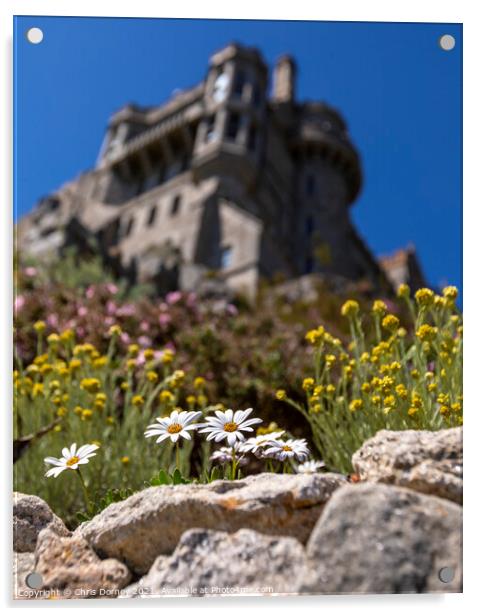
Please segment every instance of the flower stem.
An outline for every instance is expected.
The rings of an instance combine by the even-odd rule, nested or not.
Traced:
[[[88,492],[86,485],[79,468],[77,468],[76,471],[77,475],[79,478],[82,487],[83,493],[84,498],[87,510],[90,515],[91,511],[91,505]]]
[[[179,447],[179,441],[180,440],[176,441],[176,468],[180,470],[180,465],[179,454],[180,456]]]
[[[235,480],[236,476],[236,451],[234,447],[232,449],[232,461],[231,476],[231,480]]]

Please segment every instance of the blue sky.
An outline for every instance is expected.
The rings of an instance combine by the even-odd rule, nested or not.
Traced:
[[[145,105],[158,104],[170,97],[173,91],[190,87],[203,79],[210,54],[232,41],[259,47],[270,66],[281,53],[292,53],[298,64],[297,95],[299,99],[322,99],[342,111],[362,159],[364,178],[363,189],[351,212],[362,235],[376,255],[389,253],[412,242],[417,248],[425,274],[431,284],[461,284],[461,93],[462,25],[453,24],[417,24],[141,19],[35,17],[15,18],[15,217],[21,217],[42,196],[94,165],[110,113],[130,101]],[[23,34],[34,25],[45,31],[42,44],[30,45]],[[448,33],[456,37],[456,49],[445,53],[438,45],[439,36]]]

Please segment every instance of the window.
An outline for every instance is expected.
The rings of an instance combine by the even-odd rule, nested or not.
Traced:
[[[305,263],[305,273],[308,274],[313,272],[313,267],[314,265],[313,258],[310,256],[306,258]]]
[[[248,149],[253,152],[256,148],[257,138],[257,132],[255,124],[251,124],[248,135]]]
[[[170,214],[172,217],[178,214],[180,208],[181,202],[181,197],[182,196],[179,195],[175,196],[172,203],[171,208]]]
[[[134,219],[132,216],[128,221],[125,228],[124,233],[124,237],[128,237],[132,232],[134,225]]]
[[[231,140],[236,140],[239,128],[240,122],[240,115],[237,113],[231,113],[229,116],[227,128],[226,133],[226,137]]]
[[[216,138],[215,125],[215,115],[210,115],[206,120],[206,125],[205,142],[208,143],[212,141]]]
[[[315,179],[313,175],[309,173],[306,178],[305,191],[307,196],[313,196],[315,192]]]
[[[225,269],[229,268],[232,264],[232,255],[233,251],[231,246],[225,246],[221,248],[221,254],[220,258],[221,268]]]
[[[261,100],[261,90],[258,84],[253,84],[252,93],[252,102],[254,106],[258,106],[260,104]]]
[[[245,73],[242,71],[238,71],[236,75],[236,76],[233,89],[233,93],[237,96],[242,97],[246,78],[245,77]]]
[[[151,226],[154,224],[157,217],[157,206],[153,205],[150,210],[147,221],[147,226]]]
[[[314,225],[313,220],[313,216],[311,215],[310,215],[306,218],[305,225],[306,235],[310,236],[311,234],[312,236]]]

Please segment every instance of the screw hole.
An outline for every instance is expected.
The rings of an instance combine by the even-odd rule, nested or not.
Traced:
[[[26,37],[29,43],[34,44],[38,44],[42,42],[43,38],[43,32],[40,28],[36,27],[33,27],[26,31]]]

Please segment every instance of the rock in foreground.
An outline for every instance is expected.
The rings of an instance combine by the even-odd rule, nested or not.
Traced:
[[[127,564],[130,569],[140,575],[146,573],[159,555],[171,554],[183,533],[193,527],[232,532],[245,527],[264,534],[294,537],[303,543],[307,541],[326,503],[334,492],[347,481],[343,476],[329,473],[308,475],[283,475],[264,473],[233,482],[220,480],[206,485],[196,484],[154,487],[142,491],[119,503],[112,504],[92,520],[83,524],[75,533],[81,536],[102,556],[115,558]]]
[[[341,488],[328,503],[307,544],[307,554],[310,561],[310,572],[299,581],[300,592],[319,593],[405,593],[428,592],[462,592],[462,508],[446,500],[413,492],[407,489],[378,484],[358,484]],[[450,583],[444,583],[439,579],[440,569],[451,567],[456,575]]]
[[[359,474],[362,480],[392,484],[448,499],[461,504],[462,500],[463,482],[462,473],[463,469],[462,428],[452,428],[434,432],[413,430],[397,431],[382,430],[366,442],[353,456],[352,460],[355,471]]]
[[[81,537],[60,537],[46,528],[39,535],[35,554],[36,558],[35,571],[41,575],[43,581],[42,590],[59,590],[64,598],[87,598],[98,596],[100,589],[107,597],[111,591],[115,596],[115,591],[124,587],[128,584],[131,578],[131,574],[125,565],[114,559],[101,560]]]
[[[305,564],[305,555],[303,546],[294,538],[267,536],[248,529],[242,529],[233,534],[202,529],[193,529],[183,534],[172,556],[161,556],[156,559],[148,574],[129,590],[129,596],[146,598],[153,597],[188,595],[199,596],[210,595],[291,593],[296,591],[295,581]]]
[[[39,497],[18,492],[14,492],[13,497],[13,549],[17,552],[33,552],[35,549],[38,535],[42,529],[48,528],[60,536],[69,536],[70,532],[59,517],[55,515],[45,501]]]

